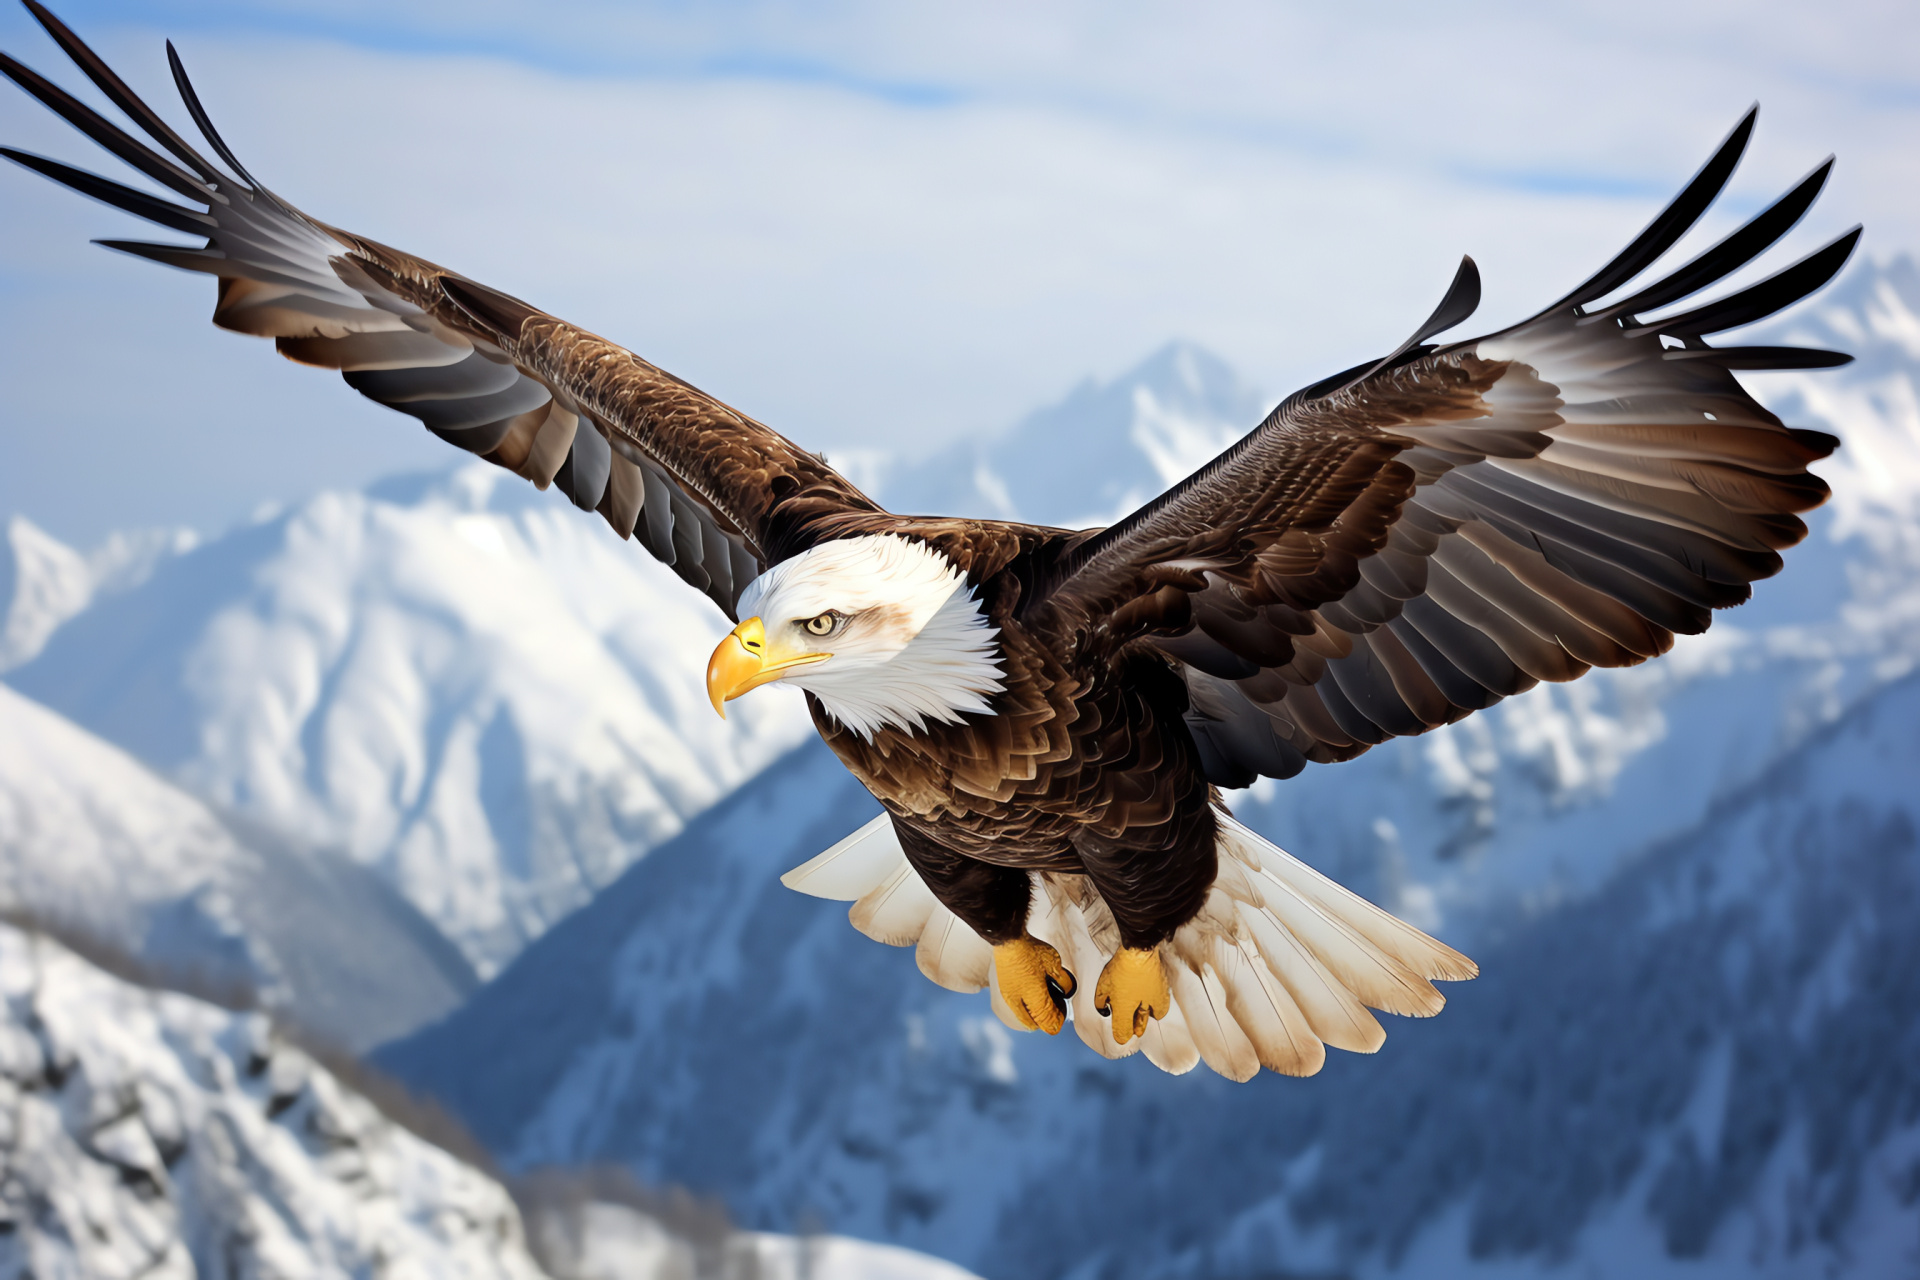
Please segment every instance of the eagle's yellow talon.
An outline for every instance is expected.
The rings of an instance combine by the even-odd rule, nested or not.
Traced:
[[[1123,1045],[1136,1036],[1145,1035],[1150,1018],[1164,1018],[1171,1008],[1170,988],[1157,948],[1119,950],[1108,962],[1097,981],[1094,1003],[1097,1011],[1110,1017],[1115,1041]]]
[[[1028,1028],[1056,1035],[1065,1024],[1065,1007],[1062,997],[1072,996],[1077,982],[1052,946],[1031,937],[1023,937],[1012,942],[996,945],[993,949],[994,967],[1001,995],[1007,1005]]]

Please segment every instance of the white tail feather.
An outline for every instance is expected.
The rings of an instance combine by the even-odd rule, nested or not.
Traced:
[[[1264,1067],[1284,1075],[1309,1076],[1319,1072],[1325,1060],[1325,1048],[1292,997],[1264,963],[1250,937],[1232,942],[1217,939],[1215,967],[1225,986],[1230,1011],[1246,1033]]]
[[[1263,909],[1241,906],[1242,921],[1251,934],[1254,948],[1293,998],[1315,1034],[1327,1045],[1352,1052],[1373,1053],[1384,1043],[1386,1033],[1361,1000],[1339,983],[1300,941],[1282,927]]]
[[[1247,868],[1234,858],[1222,857],[1217,859],[1217,873],[1212,889],[1226,894],[1236,902],[1260,905],[1262,898],[1258,889],[1249,877]],[[1257,863],[1253,869],[1258,872]]]
[[[916,948],[916,962],[922,973],[939,986],[962,993],[974,993],[986,987],[990,979],[992,947],[943,905],[936,904]]]
[[[1087,876],[1033,872],[1028,931],[1057,949],[1078,982],[1069,1004],[1075,1030],[1088,1046],[1110,1059],[1141,1052],[1160,1069],[1180,1075],[1202,1060],[1223,1076],[1244,1081],[1264,1068],[1289,1075],[1313,1075],[1324,1064],[1325,1046],[1370,1053],[1378,1049],[1386,1034],[1367,1007],[1417,1016],[1435,1014],[1445,1001],[1430,981],[1468,979],[1478,973],[1472,961],[1317,873],[1219,811],[1219,873],[1204,908],[1159,949],[1173,995],[1170,1012],[1124,1046],[1113,1038],[1110,1021],[1092,1008],[1098,974],[1120,947],[1118,927]],[[988,990],[992,1010],[1010,1029],[1024,1029],[999,992],[990,946],[933,896],[908,862],[885,814],[782,878],[785,885],[815,896],[854,901],[848,917],[864,934],[895,946],[915,945],[917,965],[931,981],[957,992]]]
[[[1427,980],[1462,981],[1478,977],[1478,967],[1471,959],[1362,898],[1256,835],[1218,808],[1215,813],[1225,840],[1244,861],[1249,847],[1262,868],[1340,920],[1385,953]]]
[[[877,941],[897,946],[916,945],[934,911],[941,905],[902,855],[892,875],[855,902],[849,913],[849,919],[856,929]]]
[[[883,812],[879,817],[864,825],[820,854],[780,877],[785,886],[810,896],[843,901],[857,901],[887,878],[905,859],[889,815]]]
[[[1431,1016],[1444,1005],[1444,997],[1416,972],[1378,949],[1342,921],[1330,915],[1278,877],[1266,872],[1267,883],[1262,885],[1266,911],[1318,958],[1336,980],[1369,1006],[1405,1016]]]
[[[1218,1074],[1242,1083],[1258,1073],[1261,1065],[1256,1050],[1229,1010],[1224,987],[1210,966],[1198,969],[1183,963],[1167,965],[1173,999],[1186,1015],[1195,1044],[1203,1061]]]
[[[1200,1055],[1179,1005],[1175,1001],[1166,1018],[1151,1020],[1145,1034],[1138,1041],[1145,1055],[1152,1064],[1170,1074],[1180,1075],[1192,1070],[1200,1062]]]

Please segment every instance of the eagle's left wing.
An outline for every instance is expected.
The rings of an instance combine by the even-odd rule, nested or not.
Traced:
[[[218,279],[217,326],[274,340],[281,353],[298,362],[338,370],[355,391],[418,420],[436,435],[602,515],[621,537],[633,536],[732,617],[742,588],[770,564],[805,545],[823,518],[878,509],[816,455],[621,347],[468,278],[308,216],[256,182],[219,138],[169,44],[174,80],[201,133],[234,174],[222,171],[174,131],[89,48],[36,0],[26,6],[95,85],[148,137],[138,139],[17,61],[0,53],[0,72],[110,152],[187,204],[183,205],[47,158],[0,147],[0,154],[46,177],[166,228],[205,239],[198,245],[103,240],[110,248]]]
[[[1741,603],[1807,529],[1795,514],[1820,504],[1828,489],[1805,468],[1837,445],[1829,435],[1787,428],[1742,390],[1733,370],[1836,366],[1849,356],[1801,349],[1709,347],[1703,337],[1760,319],[1822,287],[1849,257],[1858,228],[1790,268],[1733,295],[1656,321],[1638,318],[1709,287],[1750,261],[1794,225],[1824,185],[1830,160],[1734,234],[1666,277],[1596,311],[1587,306],[1630,283],[1683,235],[1725,185],[1753,127],[1750,112],[1686,189],[1621,255],[1560,302],[1511,330],[1437,349],[1420,344],[1473,311],[1480,288],[1470,259],[1429,323],[1393,355],[1295,394],[1220,458],[1129,518],[1073,547],[1025,607],[1029,617],[1049,612],[1061,633],[1085,635],[1096,659],[1145,640],[1182,664],[1192,701],[1187,717],[1214,782],[1231,787],[1354,756],[1391,736],[1422,733],[1546,680],[1571,680],[1594,666],[1627,666],[1667,650],[1675,633],[1703,632],[1714,609]]]

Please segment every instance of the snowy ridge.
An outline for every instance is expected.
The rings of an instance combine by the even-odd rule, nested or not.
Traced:
[[[1299,1270],[1345,1265],[1361,1275],[1480,1276],[1556,1274],[1681,1277],[1904,1274],[1914,1263],[1913,1211],[1920,1172],[1920,1081],[1910,1068],[1920,1047],[1920,997],[1907,977],[1920,957],[1911,926],[1920,908],[1920,678],[1910,677],[1871,697],[1591,900],[1549,915],[1490,958],[1488,981],[1458,1024],[1423,1026],[1421,1054],[1383,1064],[1382,1079],[1353,1079],[1320,1125],[1257,1124],[1250,1136],[1273,1143],[1286,1170],[1264,1202],[1204,1231],[1206,1250],[1183,1249],[1147,1275],[1207,1277],[1279,1256]],[[1237,1119],[1221,1112],[1192,1149],[1217,1147]]]
[[[529,1213],[529,1229],[539,1257],[555,1280],[766,1280],[974,1280],[971,1273],[951,1264],[913,1251],[840,1236],[816,1234],[798,1236],[732,1230],[719,1221],[674,1221],[671,1211],[663,1217],[657,1205],[638,1207],[618,1199],[595,1199],[568,1206],[539,1206]]]
[[[35,657],[59,626],[88,607],[98,596],[132,588],[144,581],[164,559],[191,550],[198,538],[189,530],[154,530],[114,534],[91,553],[83,555],[55,539],[23,517],[15,515],[8,523],[0,550],[0,600],[6,607],[0,614],[0,673]]]
[[[93,1278],[234,1275],[498,1277],[530,1280],[540,1274],[524,1247],[518,1215],[505,1191],[490,1179],[394,1125],[302,1052],[278,1040],[262,1014],[235,1014],[184,996],[151,992],[108,976],[47,939],[0,927],[0,1277]]]
[[[125,754],[0,684],[0,912],[44,922],[66,934],[88,937],[127,952],[162,977],[259,1001],[331,1042],[360,1049],[443,1015],[473,989],[473,973],[426,921],[368,871],[338,858],[292,851],[269,839],[243,840],[206,805],[156,776]]]
[[[809,730],[798,697],[757,697],[725,724],[707,706],[699,673],[726,620],[637,547],[617,541],[556,498],[496,483],[504,474],[479,463],[449,474],[392,481],[365,495],[330,493],[169,560],[142,585],[99,602],[61,628],[39,658],[7,673],[14,686],[107,738],[225,810],[374,866],[486,972]]]

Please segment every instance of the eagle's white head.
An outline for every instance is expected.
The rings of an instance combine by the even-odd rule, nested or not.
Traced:
[[[826,542],[777,565],[748,585],[737,603],[743,621],[717,648],[708,667],[708,687],[715,709],[724,716],[723,702],[777,679],[813,693],[836,720],[868,740],[883,727],[922,730],[928,722],[958,722],[964,712],[990,713],[986,699],[1004,688],[995,627],[986,619],[959,569],[943,554],[920,542],[889,533]]]

